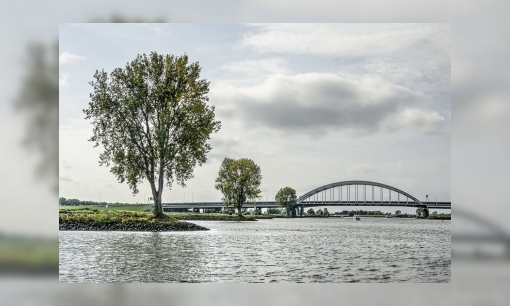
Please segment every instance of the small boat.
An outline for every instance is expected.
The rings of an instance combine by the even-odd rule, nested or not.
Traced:
[[[390,214],[388,214],[387,213],[386,218],[392,218],[391,212]]]
[[[359,215],[355,214],[353,217],[353,220],[358,221],[360,221],[360,215],[358,214]]]

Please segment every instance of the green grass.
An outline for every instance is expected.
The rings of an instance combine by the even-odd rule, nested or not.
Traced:
[[[77,210],[61,210],[59,214],[59,222],[68,222],[85,223],[89,222],[100,223],[114,223],[118,222],[125,223],[145,223],[147,222],[172,223],[180,222],[171,216],[165,215],[165,218],[156,218],[150,213],[146,213],[123,211],[117,211],[113,210],[109,211],[103,210],[104,211],[84,210]]]
[[[150,221],[154,222],[151,212],[144,212],[153,209],[148,205],[114,205],[107,209],[103,206],[93,205],[83,205],[81,206],[60,206],[59,214],[62,221],[79,222],[130,222],[135,220],[143,222]],[[220,221],[250,221],[258,219],[268,219],[286,217],[285,215],[253,215],[247,214],[240,218],[235,214],[230,215],[219,213],[204,213],[182,212],[172,212],[164,214],[177,220],[197,220]]]
[[[106,209],[105,206],[99,205],[89,205],[67,206],[60,206],[58,210],[93,210],[104,211],[108,210],[113,211],[121,211],[140,212],[144,212],[147,210],[152,210],[152,209],[151,205],[142,204],[136,205],[137,204],[129,205],[117,205],[113,204],[109,209]]]
[[[146,213],[122,211],[108,211],[88,210],[84,209],[82,210],[61,210],[59,213],[59,229],[64,231],[68,230],[103,231],[157,231],[179,231],[208,230],[207,228],[191,223],[179,220],[166,214],[158,218],[154,217],[152,213]]]

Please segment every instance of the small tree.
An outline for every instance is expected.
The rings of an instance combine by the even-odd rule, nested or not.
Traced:
[[[115,68],[109,76],[105,71],[95,71],[95,81],[89,83],[93,88],[90,98],[89,108],[84,110],[86,115],[85,119],[90,119],[93,126],[93,135],[90,139],[96,146],[102,145],[103,151],[99,157],[101,165],[111,166],[110,170],[117,178],[119,182],[126,182],[134,194],[138,194],[138,185],[147,180],[151,187],[155,217],[163,217],[162,194],[165,183],[170,189],[174,180],[183,187],[186,181],[193,177],[193,171],[196,165],[200,166],[206,162],[206,155],[212,148],[207,142],[210,138],[210,134],[219,130],[221,122],[215,121],[214,107],[208,104],[209,81],[200,78],[201,69],[198,63],[188,63],[188,56],[160,55],[153,51],[149,56],[139,55],[130,63],[126,64],[125,68]]]
[[[322,209],[319,209],[316,213],[317,216],[323,216],[324,214]]]
[[[307,210],[307,215],[311,216],[315,216],[315,210],[314,212],[313,208],[311,208]]]
[[[437,216],[438,215],[437,211],[434,211],[434,213],[433,211],[431,215],[433,216]]]
[[[225,158],[222,163],[215,184],[215,188],[223,193],[223,203],[227,208],[232,206],[238,210],[238,215],[242,217],[242,205],[248,201],[254,201],[259,198],[261,192],[259,188],[262,177],[260,167],[254,163],[252,159],[242,158],[238,160],[227,158]]]
[[[395,216],[400,216],[401,215],[401,211],[400,210],[396,210],[395,212]]]
[[[424,208],[420,207],[416,209],[416,215],[417,217],[421,217],[422,215],[423,209]]]
[[[329,212],[327,208],[324,208],[323,212],[324,214],[324,216],[329,216]]]
[[[275,197],[275,201],[277,205],[281,207],[286,208],[287,212],[288,215],[290,211],[291,211],[295,209],[297,198],[296,192],[293,188],[288,187],[282,188],[278,191],[278,192]]]

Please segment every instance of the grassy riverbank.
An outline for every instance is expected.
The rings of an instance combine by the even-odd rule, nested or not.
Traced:
[[[149,212],[152,210],[152,206],[143,204],[137,205],[139,204],[126,205],[118,204],[120,205],[111,204],[111,208],[107,209],[102,205],[87,205],[65,206],[59,206],[59,210],[93,210],[104,211],[108,210],[113,211],[120,211],[143,212]]]
[[[59,230],[69,230],[124,231],[184,231],[207,230],[207,228],[191,223],[181,221],[173,217],[167,215],[163,218],[155,218],[149,213],[142,213],[119,211],[104,211],[82,210],[61,210],[59,213]]]
[[[229,214],[215,213],[205,213],[183,212],[172,212],[164,214],[170,217],[178,220],[215,221],[254,221],[258,219],[286,218],[286,215],[269,215],[265,214],[259,215],[243,214],[242,218],[238,217],[237,214],[227,215]],[[115,213],[144,213],[144,215],[149,216],[152,209],[151,205],[113,205],[107,210],[104,206],[92,205],[87,205],[85,206],[60,206],[59,209],[60,214],[88,214],[92,215],[100,213],[108,213],[106,212]],[[98,218],[105,218],[103,217],[95,217]]]

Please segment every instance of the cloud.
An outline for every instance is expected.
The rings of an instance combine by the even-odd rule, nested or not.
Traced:
[[[393,131],[409,127],[414,128],[427,135],[438,134],[445,132],[445,128],[446,118],[442,116],[436,111],[427,111],[419,109],[415,109],[409,108],[410,109],[405,109],[394,115],[389,118],[387,125],[389,131]]]
[[[65,51],[59,57],[59,86],[65,86],[69,85],[68,81],[69,77],[69,73],[65,71],[65,66],[74,62],[77,62],[86,60],[86,57],[70,53],[71,52]]]
[[[229,72],[240,73],[249,75],[270,74],[284,74],[288,71],[284,67],[286,61],[282,59],[278,58],[270,58],[272,59],[252,60],[247,60],[233,63],[219,67],[219,70],[223,70]]]
[[[330,72],[345,76],[365,74],[375,74],[393,83],[403,85],[416,91],[427,92],[450,92],[450,26],[446,24],[259,24],[250,26],[253,30],[244,36],[238,46],[243,50],[254,51],[263,55],[274,55],[289,58],[289,63],[300,63],[295,59],[300,59],[306,63],[312,59],[319,62],[325,62]]]
[[[437,133],[442,130],[446,119],[437,112],[424,109],[433,101],[422,93],[413,91],[405,87],[393,84],[375,76],[365,76],[357,80],[351,80],[329,73],[308,73],[293,75],[275,75],[258,84],[248,87],[236,87],[222,82],[211,89],[211,101],[217,105],[220,116],[232,120],[241,120],[250,126],[257,125],[288,132],[298,132],[307,134],[320,135],[331,130],[351,130],[358,134],[371,134],[379,132],[389,133],[408,128],[413,128],[425,134]]]
[[[216,135],[218,136],[212,138],[209,143],[211,144],[212,148],[211,152],[208,155],[208,159],[214,161],[222,161],[225,157],[234,158],[239,158],[238,156],[239,154],[238,149],[241,144],[239,140],[232,138],[223,138],[222,139],[220,135]]]
[[[59,57],[59,65],[65,65],[73,62],[86,60],[86,57],[70,53],[71,52],[65,51]]]
[[[258,24],[252,26],[257,28],[258,32],[245,35],[241,43],[241,47],[253,49],[259,52],[277,52],[309,54],[325,54],[335,56],[395,55],[397,53],[404,57],[410,48],[420,52],[422,56],[431,55],[431,51],[435,52],[434,56],[450,54],[450,26],[446,24]],[[413,52],[412,56],[416,56],[416,52]]]

